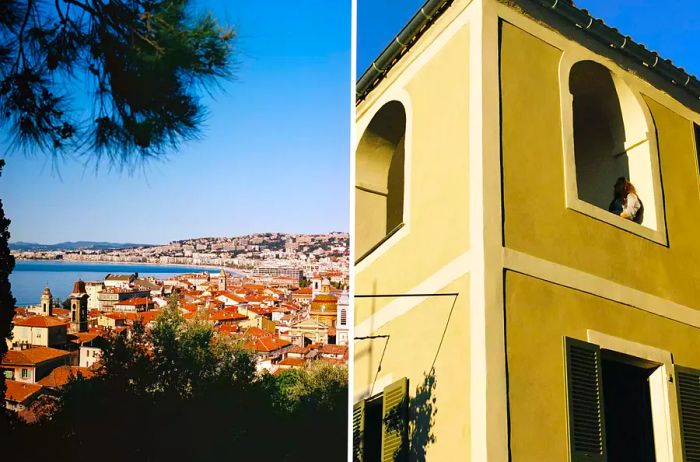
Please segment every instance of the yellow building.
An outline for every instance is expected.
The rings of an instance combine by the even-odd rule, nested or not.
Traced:
[[[700,461],[700,302],[697,296],[700,277],[698,142],[700,118],[700,81],[577,7],[569,0],[429,0],[358,81],[355,159],[355,314],[353,427],[355,460],[588,461]],[[608,211],[618,177],[631,180],[644,206],[640,224]]]

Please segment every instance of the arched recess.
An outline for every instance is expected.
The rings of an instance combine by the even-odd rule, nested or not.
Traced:
[[[642,226],[655,231],[660,230],[659,224],[664,220],[661,208],[660,176],[658,170],[658,155],[655,129],[652,117],[641,96],[636,92],[620,77],[598,62],[591,60],[578,60],[566,68],[563,82],[568,86],[568,107],[562,109],[571,115],[565,116],[565,150],[569,146],[570,164],[575,172],[575,198],[606,212],[613,198],[613,187],[618,177],[626,177],[633,183],[644,206]],[[569,119],[569,127],[567,131],[566,120]],[[574,139],[566,141],[567,136]]]
[[[381,242],[403,224],[404,218],[405,143],[406,123],[406,112],[404,107],[399,101],[389,101],[373,117],[362,136],[356,150],[355,221],[355,255],[360,258]]]

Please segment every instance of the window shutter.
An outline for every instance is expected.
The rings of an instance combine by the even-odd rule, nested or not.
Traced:
[[[566,338],[567,390],[568,394],[569,432],[572,462],[603,462],[607,461],[605,438],[600,348],[596,345],[570,338]]]
[[[365,422],[365,400],[362,400],[353,406],[353,424],[352,428],[353,432],[353,462],[362,462],[364,459],[363,449],[364,451],[363,437]]]
[[[677,387],[679,398],[682,443],[685,462],[700,462],[700,371],[679,366],[675,366],[677,378]]]
[[[408,426],[408,378],[402,378],[385,388],[383,393],[382,414],[382,429],[381,462],[389,462],[407,460]]]

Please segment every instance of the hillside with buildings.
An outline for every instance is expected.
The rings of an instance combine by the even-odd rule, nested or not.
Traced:
[[[143,263],[167,265],[222,266],[247,272],[255,276],[275,276],[284,275],[298,278],[302,276],[309,278],[316,272],[339,272],[346,275],[349,267],[349,234],[340,232],[333,232],[325,234],[302,234],[262,233],[233,237],[208,237],[173,241],[165,245],[110,249],[101,248],[79,249],[71,248],[53,249],[13,250],[13,255],[20,260],[52,260],[94,262],[114,262]]]
[[[57,391],[79,375],[87,379],[100,372],[105,348],[118,337],[129,339],[139,332],[147,332],[157,324],[158,317],[167,309],[174,310],[183,323],[203,325],[212,330],[212,341],[234,344],[251,354],[257,375],[278,374],[290,369],[305,370],[318,364],[346,367],[348,357],[349,323],[351,319],[348,290],[339,288],[347,285],[347,277],[334,271],[312,274],[308,286],[300,287],[299,278],[286,275],[240,276],[222,269],[217,273],[207,272],[177,275],[168,279],[145,278],[135,274],[108,274],[100,281],[75,281],[70,297],[61,304],[46,287],[41,294],[39,304],[15,308],[12,339],[8,344],[9,352],[0,363],[8,385],[4,405],[29,421],[33,420],[36,406],[56,399]]]

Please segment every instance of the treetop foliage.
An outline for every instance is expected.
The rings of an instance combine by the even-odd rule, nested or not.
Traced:
[[[186,322],[177,310],[174,298],[156,319],[154,327],[148,331],[136,326],[130,336],[114,335],[105,349],[101,367],[95,377],[88,380],[77,377],[58,393],[57,399],[36,407],[40,419],[34,424],[11,421],[12,442],[3,446],[4,454],[21,454],[24,460],[92,460],[98,454],[100,460],[207,460],[344,461],[346,457],[348,369],[319,363],[307,370],[290,369],[274,375],[256,374],[254,354],[241,348],[238,342],[218,337],[207,322]],[[28,453],[27,443],[41,441]]]
[[[120,165],[163,155],[183,141],[196,138],[205,113],[197,93],[231,76],[234,33],[231,28],[221,26],[212,15],[195,15],[189,0],[4,0],[0,5],[0,125],[9,132],[15,149],[54,154],[64,152],[94,153]],[[72,96],[72,87],[87,95],[83,105]]]

